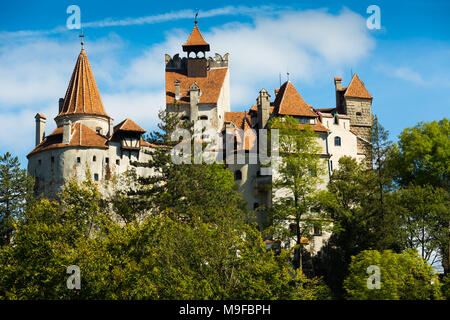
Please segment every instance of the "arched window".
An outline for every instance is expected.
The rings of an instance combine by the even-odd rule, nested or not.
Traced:
[[[96,162],[96,156],[93,156],[93,162]]]
[[[208,116],[205,115],[201,115],[203,116],[200,116],[200,120],[208,120]]]
[[[337,135],[334,139],[334,142],[335,146],[341,146],[341,138],[338,136]]]
[[[238,170],[234,172],[234,179],[235,181],[240,180],[242,180],[242,172],[239,170]]]
[[[189,120],[189,117],[188,116],[184,116],[180,119],[184,121],[186,120]]]

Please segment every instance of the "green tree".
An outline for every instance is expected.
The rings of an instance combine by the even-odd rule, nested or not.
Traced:
[[[326,217],[321,210],[313,210],[317,207],[319,195],[317,189],[325,172],[324,163],[320,156],[322,151],[318,144],[316,135],[309,125],[300,126],[298,120],[289,116],[272,118],[269,123],[270,129],[279,131],[279,149],[281,160],[278,162],[272,185],[272,192],[274,198],[270,212],[271,225],[266,232],[272,237],[288,242],[294,240],[296,244],[294,251],[294,267],[303,269],[301,238],[311,238],[314,227],[323,228],[327,223]]]
[[[442,299],[439,280],[433,269],[426,261],[422,259],[418,253],[411,249],[399,254],[386,250],[381,252],[374,250],[366,250],[353,257],[349,269],[349,274],[344,283],[344,287],[346,291],[348,299],[365,300],[429,300]],[[369,278],[374,275],[374,271],[367,271],[369,266],[375,266],[379,268],[380,274],[380,288],[370,287],[367,283],[374,283],[375,279]]]
[[[445,118],[439,121],[425,122],[420,122],[414,127],[404,129],[400,135],[398,145],[394,147],[390,161],[390,165],[393,169],[393,175],[397,183],[402,186],[407,187],[411,184],[416,185],[429,185],[442,188],[450,193],[449,175],[450,165],[450,123],[449,119]],[[440,248],[442,258],[442,264],[446,274],[450,273],[450,242]],[[441,228],[450,228],[450,222]]]
[[[402,222],[405,247],[419,250],[423,259],[430,262],[433,265],[439,257],[440,249],[449,243],[450,239],[450,231],[448,227],[450,220],[450,211],[449,194],[443,188],[436,188],[430,185],[420,186],[411,185],[407,188],[402,188],[394,192],[392,204],[394,206],[397,213],[402,218]]]
[[[411,183],[418,185],[430,184],[436,187],[440,187],[449,190],[450,150],[450,120],[446,118],[439,121],[425,122],[421,122],[414,127],[404,129],[400,135],[398,145],[395,150],[395,155],[392,166],[396,169],[395,174],[396,181],[403,186],[407,186]]]
[[[364,163],[360,163],[355,159],[347,156],[340,159],[338,169],[334,170],[332,177],[328,185],[329,196],[321,198],[323,209],[331,213],[333,220],[333,233],[329,241],[328,252],[327,282],[333,289],[334,294],[338,297],[342,297],[342,283],[347,274],[351,257],[364,250],[373,249],[383,250],[392,249],[399,253],[403,248],[402,241],[401,217],[390,205],[390,193],[384,192],[383,208],[384,214],[380,214],[380,187],[377,170],[367,169]]]
[[[34,180],[27,174],[26,170],[20,168],[20,164],[17,157],[13,157],[10,153],[6,152],[2,157],[0,154],[0,246],[4,245],[9,243],[13,234],[16,220],[22,216],[26,207],[26,202],[32,200]]]

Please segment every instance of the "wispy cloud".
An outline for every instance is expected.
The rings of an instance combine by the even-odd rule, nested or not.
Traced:
[[[429,84],[428,82],[423,79],[422,75],[408,67],[401,67],[397,68],[392,69],[392,75],[397,78],[408,81],[413,82],[420,85],[425,85]]]
[[[385,74],[392,78],[395,78],[422,86],[426,85],[430,85],[433,81],[425,80],[421,73],[412,69],[407,66],[403,66],[397,67],[385,65],[377,65],[374,69]]]
[[[365,19],[356,13],[346,9],[335,15],[323,10],[297,11],[281,10],[276,14],[267,15],[270,9],[266,7],[230,7],[200,12],[202,18],[223,15],[250,15],[249,23],[229,23],[203,32],[205,39],[211,44],[212,52],[230,53],[231,103],[237,109],[247,108],[253,103],[259,90],[263,86],[270,90],[277,85],[279,72],[289,69],[292,81],[311,81],[326,76],[348,63],[354,64],[369,54],[375,43],[365,27]],[[78,44],[37,33],[30,33],[26,38],[10,39],[7,45],[0,42],[0,111],[6,117],[0,117],[0,126],[9,130],[0,132],[0,150],[5,149],[24,154],[31,149],[34,140],[33,129],[34,122],[33,117],[36,112],[42,112],[50,119],[56,116],[58,99],[65,93],[79,48]],[[128,54],[129,59],[123,60],[119,52],[125,47],[124,42],[119,36],[112,34],[105,38],[89,42],[88,54],[106,110],[117,122],[129,116],[149,131],[157,123],[157,111],[164,107],[164,53],[174,54],[181,52],[181,46],[188,36],[190,30],[171,29],[167,31],[165,40],[152,45],[145,50]],[[146,24],[193,17],[193,10],[183,10],[156,16],[93,22],[91,27],[122,26],[134,24]],[[55,124],[49,120],[48,133]],[[260,9],[262,14],[253,14]]]
[[[192,19],[195,13],[194,10],[184,9],[186,10],[173,11],[161,14],[138,17],[131,17],[120,19],[107,18],[102,20],[82,23],[82,28],[94,28],[117,27],[153,24],[185,19]],[[199,10],[199,17],[204,18],[209,18],[219,16],[251,16],[255,14],[266,14],[269,12],[272,14],[284,10],[283,7],[263,5],[264,6],[247,7],[249,6],[229,6],[207,10]],[[0,31],[0,40],[12,38],[31,37],[52,35],[62,33],[69,31],[66,26],[58,26],[49,30],[24,30],[8,32],[9,31]]]

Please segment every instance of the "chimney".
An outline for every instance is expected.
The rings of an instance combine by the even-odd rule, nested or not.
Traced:
[[[190,96],[190,121],[196,121],[198,117],[198,105],[199,101],[200,89],[195,82],[190,86],[189,92]]]
[[[340,90],[342,87],[342,78],[340,77],[335,77],[334,79],[335,87],[336,91]]]
[[[59,113],[60,113],[63,107],[64,102],[64,98],[60,98],[59,101]]]
[[[334,80],[335,87],[336,103],[336,108],[339,113],[344,113],[343,107],[342,104],[343,97],[342,84],[342,78],[340,77],[335,77]]]
[[[70,142],[71,130],[71,122],[68,118],[64,119],[63,130],[63,139],[62,143],[68,144]]]
[[[257,99],[257,107],[258,123],[258,127],[261,129],[265,128],[267,124],[270,114],[270,96],[267,91],[267,90],[263,88],[260,92],[260,94],[258,98]]]
[[[114,132],[113,121],[113,119],[111,118],[109,118],[108,121],[109,126],[108,137],[111,138]]]
[[[180,81],[177,79],[174,84],[175,90],[175,100],[178,101],[180,100]]]
[[[36,142],[35,140],[36,146],[40,144],[43,140],[45,136],[45,129],[46,117],[43,115],[39,113],[37,113],[35,117],[36,125]]]

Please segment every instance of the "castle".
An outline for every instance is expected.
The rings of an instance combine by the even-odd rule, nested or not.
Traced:
[[[270,117],[291,116],[298,120],[300,128],[308,123],[317,134],[318,144],[322,147],[321,158],[326,164],[327,172],[321,187],[325,188],[333,170],[338,167],[339,158],[346,155],[354,157],[361,161],[368,160],[368,151],[372,121],[371,107],[373,98],[355,73],[348,86],[343,88],[341,77],[334,78],[336,101],[335,107],[317,108],[308,104],[289,80],[274,90],[273,99],[267,90],[263,89],[257,94],[256,104],[244,111],[230,112],[229,54],[206,57],[211,48],[201,34],[196,21],[189,38],[181,47],[187,56],[182,58],[177,54],[172,57],[165,54],[165,72],[166,110],[179,115],[180,121],[194,121],[219,133],[238,129],[245,131],[266,128]],[[145,131],[131,119],[126,119],[114,126],[113,119],[106,113],[85,50],[81,49],[64,98],[59,99],[59,110],[55,119],[57,127],[51,134],[45,135],[46,117],[39,113],[35,116],[36,124],[36,146],[28,155],[28,172],[36,178],[36,188],[39,193],[51,194],[61,189],[67,179],[74,176],[78,179],[86,179],[85,172],[91,172],[93,181],[101,181],[124,172],[132,166],[133,161],[146,162],[150,156],[147,151],[158,146],[150,144],[141,138]],[[249,210],[253,210],[261,206],[270,207],[273,195],[269,187],[273,177],[261,174],[261,164],[228,164]],[[237,138],[235,148],[248,151],[252,148],[251,142]],[[311,250],[317,251],[328,236],[317,233],[318,241],[310,243]],[[153,174],[148,168],[136,167],[137,174],[143,176]],[[259,216],[258,220],[261,226],[263,218]]]

